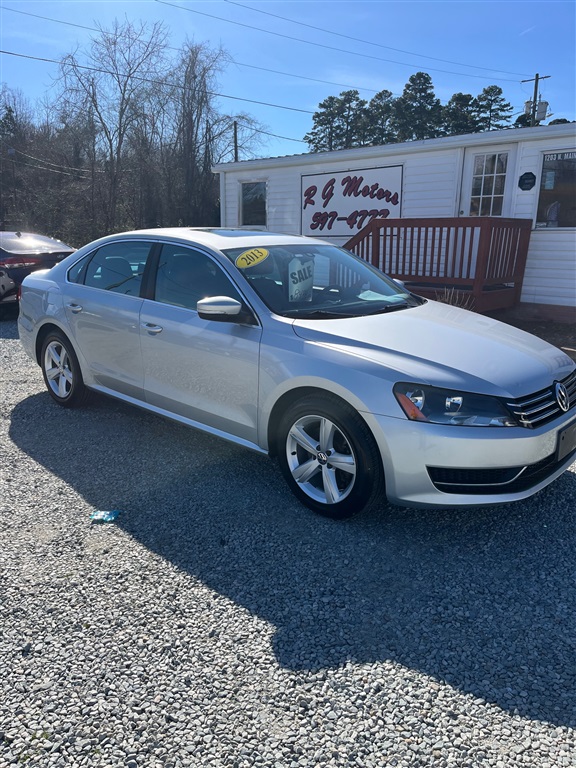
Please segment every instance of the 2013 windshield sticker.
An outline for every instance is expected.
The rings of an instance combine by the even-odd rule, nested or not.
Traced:
[[[288,266],[289,282],[289,302],[298,302],[311,301],[313,293],[314,265],[313,260],[296,257],[290,261]]]
[[[240,269],[246,269],[254,266],[265,260],[269,255],[269,250],[262,248],[254,248],[240,254],[235,261],[235,265]]]

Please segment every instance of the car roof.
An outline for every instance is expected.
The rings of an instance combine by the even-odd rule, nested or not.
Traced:
[[[174,238],[211,247],[220,250],[224,250],[232,248],[248,248],[266,244],[270,245],[279,245],[298,244],[312,239],[301,235],[288,235],[259,230],[251,230],[235,228],[200,228],[174,227],[172,228],[158,228],[142,230],[137,230],[121,233],[110,238],[142,236],[158,239]]]
[[[59,253],[66,252],[73,253],[75,249],[54,238],[26,232],[12,231],[0,231],[0,248],[9,253],[21,254],[26,253]]]

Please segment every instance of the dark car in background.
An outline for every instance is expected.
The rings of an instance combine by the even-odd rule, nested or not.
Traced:
[[[18,289],[25,277],[32,272],[41,269],[48,269],[54,266],[65,257],[73,253],[75,249],[56,239],[42,235],[16,231],[0,231],[0,308],[11,306],[16,306],[18,299]]]

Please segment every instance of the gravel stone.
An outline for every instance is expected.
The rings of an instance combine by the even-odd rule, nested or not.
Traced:
[[[274,463],[263,457],[112,400],[97,396],[82,410],[65,410],[50,401],[39,369],[21,350],[14,319],[0,320],[0,671],[0,767],[109,768],[350,768],[525,768],[576,768],[576,519],[576,465],[536,497],[510,506],[469,510],[404,510],[386,505],[339,524],[313,515],[291,497]],[[92,525],[92,511],[121,509],[115,523]]]

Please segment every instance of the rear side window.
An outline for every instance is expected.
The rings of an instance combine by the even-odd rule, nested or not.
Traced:
[[[143,273],[151,247],[150,243],[125,241],[102,246],[73,266],[68,273],[68,278],[71,282],[127,295],[139,296]]]

